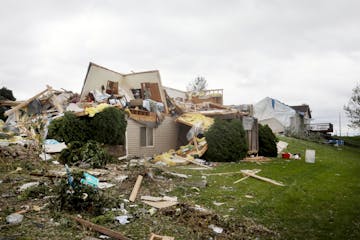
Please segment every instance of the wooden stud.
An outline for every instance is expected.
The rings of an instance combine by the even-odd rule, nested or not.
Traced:
[[[135,184],[133,189],[129,198],[129,201],[134,202],[138,193],[143,177],[142,175],[138,175],[138,177]]]
[[[70,216],[72,219],[78,222],[82,225],[96,231],[106,235],[112,238],[122,240],[128,240],[130,239],[124,236],[120,233],[104,227],[93,223],[83,219],[76,217]]]

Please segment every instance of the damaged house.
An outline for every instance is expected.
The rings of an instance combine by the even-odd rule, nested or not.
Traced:
[[[258,124],[257,119],[252,116],[252,105],[238,105],[241,107],[229,106],[223,106],[223,89],[204,90],[198,93],[186,92],[170,88],[165,88],[168,95],[172,100],[172,104],[175,110],[180,116],[176,121],[180,123],[178,140],[180,145],[186,144],[187,139],[185,137],[195,123],[197,114],[210,118],[231,119],[241,119],[246,133],[249,153],[257,153],[259,149],[258,132]],[[191,120],[183,120],[187,118]],[[188,117],[192,114],[193,117]],[[185,99],[186,100],[180,100],[178,99]]]
[[[122,74],[90,62],[87,72],[80,97],[81,102],[89,104],[94,101],[100,103],[103,101],[116,105],[128,112],[128,121],[125,139],[126,156],[133,157],[151,157],[158,154],[167,152],[173,149],[177,149],[181,146],[190,146],[195,148],[198,156],[200,156],[206,151],[207,147],[206,141],[195,137],[189,138],[188,132],[197,127],[197,122],[204,122],[216,117],[223,119],[242,119],[244,128],[247,134],[249,148],[249,152],[253,153],[258,151],[258,135],[257,120],[248,113],[240,110],[222,105],[223,101],[223,89],[207,90],[196,94],[162,86],[159,71],[134,72],[127,74]]]
[[[125,143],[126,155],[131,156],[148,157],[177,147],[177,140],[178,128],[177,124],[169,114],[165,93],[162,87],[159,71],[134,72],[127,74],[119,73],[90,62],[86,75],[80,97],[81,101],[90,101],[95,99],[98,103],[104,94],[106,99],[111,95],[110,103],[115,103],[120,104],[124,109],[129,102],[129,115]]]

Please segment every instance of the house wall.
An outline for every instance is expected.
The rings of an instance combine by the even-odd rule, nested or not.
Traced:
[[[125,80],[127,84],[130,88],[141,88],[141,83],[147,82],[152,83],[158,83],[158,84],[160,88],[160,92],[161,98],[163,103],[167,102],[166,101],[165,95],[161,88],[163,86],[162,85],[159,72],[157,71],[150,71],[148,72],[136,73],[125,75]]]
[[[171,149],[176,149],[177,145],[178,135],[178,131],[179,127],[174,118],[167,116],[165,118],[157,128],[154,128],[153,137],[154,135],[154,142],[153,146],[149,146],[143,147],[140,146],[140,127],[144,126],[131,119],[128,119],[127,132],[127,139],[128,155],[132,157],[151,157],[155,154],[159,154],[163,152],[166,152]]]
[[[106,89],[107,81],[109,81],[120,82],[123,78],[122,74],[106,69],[96,65],[90,64],[88,73],[87,74],[82,91],[81,96],[81,100],[84,100],[85,96],[87,96],[89,92],[89,91],[97,89],[97,90],[101,91],[101,87],[103,84]]]
[[[184,102],[187,99],[186,92],[179,90],[167,87],[164,87],[164,88],[169,96],[172,98],[176,99],[176,100]]]

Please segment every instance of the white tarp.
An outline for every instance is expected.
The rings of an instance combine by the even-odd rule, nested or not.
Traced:
[[[260,123],[264,121],[264,120],[275,119],[285,128],[286,128],[290,127],[291,123],[291,118],[295,116],[296,115],[296,111],[290,107],[283,103],[275,99],[268,97],[265,98],[254,105],[254,117],[258,119]]]

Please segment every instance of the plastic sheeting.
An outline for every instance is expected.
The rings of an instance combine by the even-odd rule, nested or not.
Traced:
[[[254,117],[255,117],[261,122],[264,120],[271,119],[275,119],[279,122],[286,128],[290,127],[291,123],[291,118],[295,116],[296,115],[296,111],[290,107],[283,103],[275,99],[269,98],[271,97],[267,97],[265,98],[254,105]]]

